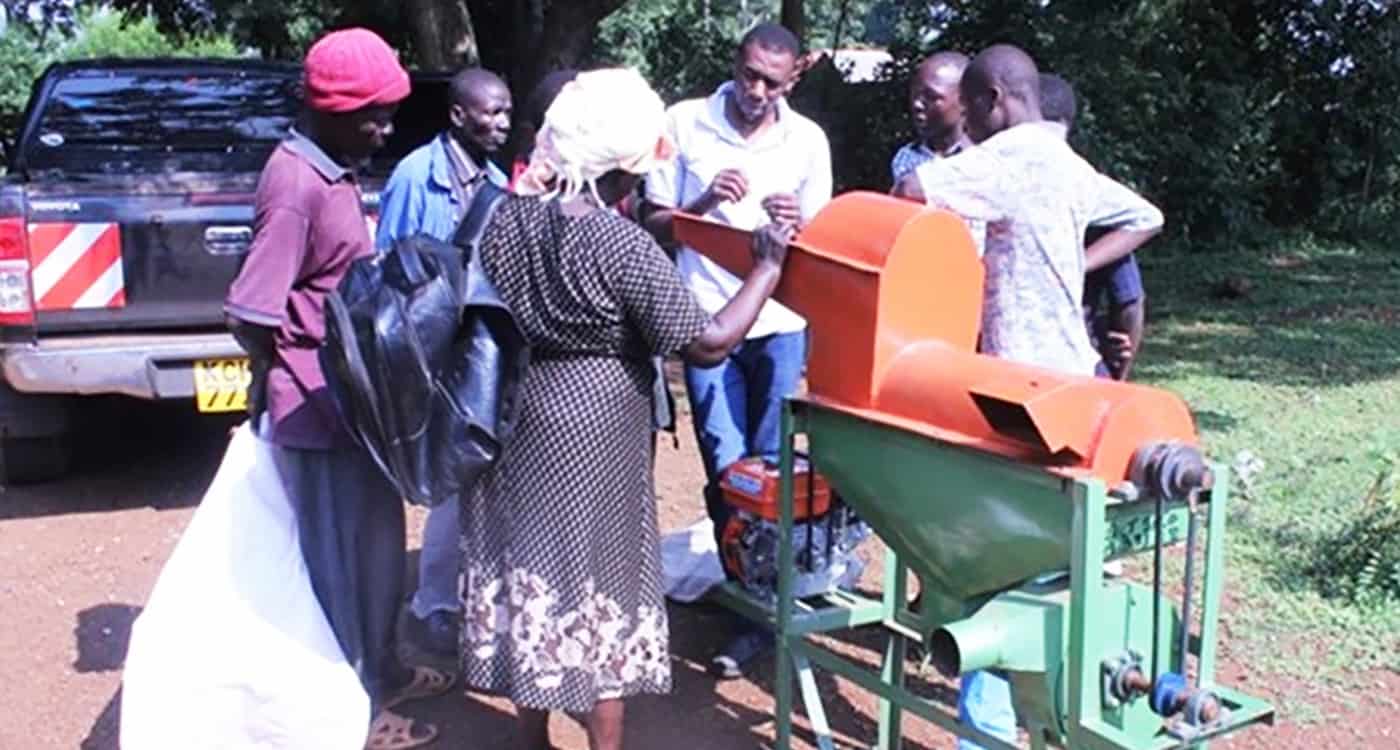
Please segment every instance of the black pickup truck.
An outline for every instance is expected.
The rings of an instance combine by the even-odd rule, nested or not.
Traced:
[[[300,111],[300,71],[296,66],[245,60],[161,60],[93,60],[53,65],[36,81],[17,140],[8,146],[9,171],[0,181],[0,483],[43,480],[66,471],[71,416],[86,394],[119,394],[142,399],[179,399],[204,412],[243,410],[248,376],[244,354],[224,328],[221,303],[252,238],[252,199],[261,166]],[[440,130],[446,123],[446,78],[415,75],[414,93],[400,108],[392,141],[361,177],[367,221],[373,223],[380,187],[396,160]]]

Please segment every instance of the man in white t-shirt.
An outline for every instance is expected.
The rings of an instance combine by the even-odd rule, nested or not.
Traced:
[[[771,222],[801,226],[831,199],[832,185],[830,146],[821,127],[789,108],[785,98],[798,76],[799,43],[794,35],[782,26],[765,22],[748,31],[738,47],[733,77],[708,98],[681,101],[668,110],[678,158],[648,176],[644,224],[664,245],[673,242],[672,217],[676,211],[705,216],[748,231]],[[730,514],[717,489],[722,470],[741,458],[758,455],[776,461],[779,452],[781,403],[796,390],[805,361],[805,320],[776,301],[768,301],[746,339],[722,364],[711,368],[687,367],[685,374],[693,418],[708,481],[704,497],[718,536]],[[740,280],[694,250],[682,246],[676,255],[679,271],[703,307],[714,314],[740,287]],[[712,663],[719,676],[739,676],[742,665],[763,650],[772,637],[750,626],[745,628]]]

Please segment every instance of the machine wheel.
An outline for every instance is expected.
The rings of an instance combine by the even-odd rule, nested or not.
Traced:
[[[9,438],[0,439],[0,484],[7,485],[40,482],[59,478],[67,472],[71,459],[71,446],[66,433],[41,437]]]

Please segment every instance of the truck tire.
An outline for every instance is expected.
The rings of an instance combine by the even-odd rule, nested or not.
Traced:
[[[71,460],[70,442],[66,433],[44,437],[8,438],[0,439],[0,484],[10,485],[39,482],[57,479],[67,473]]]
[[[39,482],[58,478],[68,471],[71,459],[69,433],[72,398],[58,395],[40,395],[19,393],[0,381],[0,485]]]

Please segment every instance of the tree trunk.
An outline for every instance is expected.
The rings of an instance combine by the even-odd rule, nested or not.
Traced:
[[[593,38],[601,21],[627,0],[465,0],[479,40],[482,65],[499,74],[508,81],[517,105],[525,100],[544,76],[554,70],[581,67],[591,51]],[[517,122],[511,152],[519,149],[520,123]]]
[[[495,72],[507,81],[517,93],[512,68],[515,47],[514,42],[517,31],[515,21],[515,10],[518,0],[466,0],[471,20],[475,29],[481,66]]]
[[[421,69],[439,71],[454,70],[463,66],[479,64],[480,56],[471,16],[465,0],[408,0],[405,4],[418,64]]]
[[[482,64],[506,78],[517,98],[527,96],[537,82],[550,71],[580,65],[591,51],[592,40],[600,22],[627,0],[464,0],[476,28]]]
[[[802,0],[782,0],[781,9],[781,23],[799,38],[799,42],[804,41],[805,29],[805,18]]]
[[[592,51],[593,40],[599,23],[627,0],[574,0],[570,2],[552,1],[544,15],[538,46],[517,50],[518,57],[531,63],[523,72],[523,80],[531,87],[547,73],[558,69],[579,67]]]

